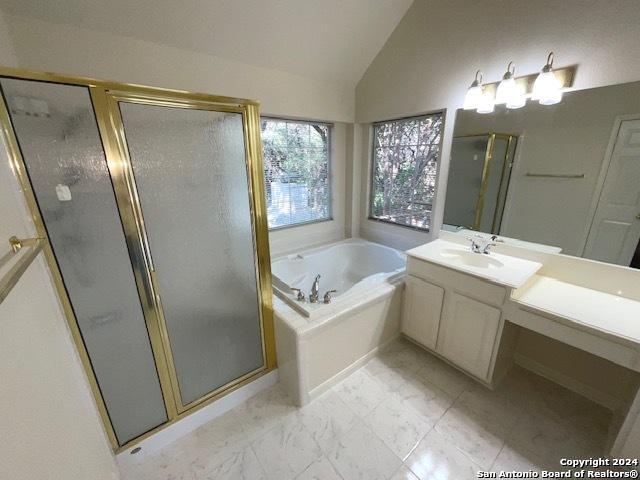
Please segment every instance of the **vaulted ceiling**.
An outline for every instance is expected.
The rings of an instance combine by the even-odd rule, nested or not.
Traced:
[[[5,13],[137,38],[169,46],[213,55],[254,65],[325,80],[356,84],[414,0],[135,0],[0,0],[0,7]]]

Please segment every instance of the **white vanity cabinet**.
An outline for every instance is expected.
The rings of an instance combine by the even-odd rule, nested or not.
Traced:
[[[442,313],[436,351],[456,365],[481,379],[489,381],[489,369],[500,326],[501,310],[460,294],[450,291],[447,295],[444,308]]]
[[[402,333],[428,348],[435,350],[437,340],[444,295],[444,289],[409,274],[406,280],[402,324]]]
[[[492,384],[492,365],[500,339],[502,316],[501,308],[506,298],[506,288],[467,274],[414,258],[409,257],[407,265],[407,273],[402,322],[402,333],[411,339],[442,357],[487,384]]]

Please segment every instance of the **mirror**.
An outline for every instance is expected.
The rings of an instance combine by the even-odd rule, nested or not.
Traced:
[[[636,268],[640,267],[640,81],[566,93],[560,103],[548,106],[529,100],[523,108],[511,110],[499,104],[492,114],[480,114],[475,111],[458,109],[456,118],[446,194],[443,229],[455,231],[466,229],[489,233],[551,247],[563,253]]]

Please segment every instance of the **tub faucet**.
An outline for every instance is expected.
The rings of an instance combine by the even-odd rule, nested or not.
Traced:
[[[315,279],[312,286],[310,295],[309,296],[309,301],[312,303],[317,303],[319,298],[319,280],[321,276],[322,275],[318,274]]]
[[[291,288],[291,289],[296,295],[298,301],[303,302],[306,300],[304,292],[302,292],[302,290],[298,288]]]

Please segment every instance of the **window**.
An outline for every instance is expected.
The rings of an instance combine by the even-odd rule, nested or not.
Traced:
[[[377,123],[373,127],[373,156],[370,218],[420,229],[428,230],[431,222],[432,201],[435,193],[437,166],[442,126],[442,114],[431,115]]]
[[[262,117],[261,123],[267,204],[268,226],[272,229],[331,219],[329,164],[330,141],[331,125],[323,123],[296,121]]]

